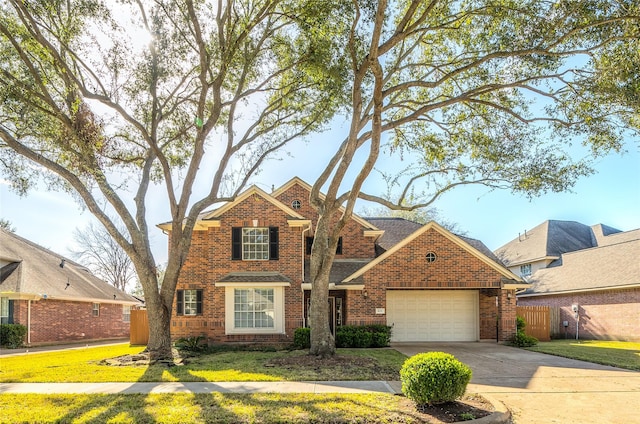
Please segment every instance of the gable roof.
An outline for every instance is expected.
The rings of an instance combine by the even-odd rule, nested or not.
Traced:
[[[205,214],[203,216],[202,220],[206,221],[207,220],[217,219],[226,212],[253,195],[257,195],[269,202],[281,210],[293,219],[305,220],[306,218],[301,215],[297,212],[278,200],[273,196],[268,194],[256,186],[254,185],[245,191],[237,196],[234,200],[225,204],[219,208]]]
[[[202,212],[198,217],[194,230],[202,230],[211,227],[216,227],[219,223],[219,218],[226,212],[253,195],[259,196],[284,212],[288,216],[291,221],[298,221],[300,225],[308,223],[308,220],[297,212],[276,199],[275,197],[268,194],[255,185],[253,185],[239,195],[232,201],[227,202],[214,210]],[[157,225],[160,229],[170,230],[172,226],[171,221]]]
[[[384,230],[384,234],[378,238],[377,243],[383,251],[387,251],[423,226],[418,223],[403,218],[393,217],[366,217],[365,220],[381,230]]]
[[[139,304],[138,300],[126,293],[105,282],[91,273],[87,268],[73,261],[8,231],[0,228],[0,293],[4,296],[14,299],[29,299],[33,300],[50,299],[91,302],[96,303]]]
[[[288,190],[292,187],[296,185],[303,187],[307,191],[311,192],[312,186],[304,181],[298,177],[295,177],[290,180],[277,189],[270,194],[275,198],[279,196]],[[353,219],[368,230],[376,231],[380,230],[378,228],[367,220],[354,213],[353,213],[351,218]],[[326,196],[322,193],[320,193],[320,196],[323,200]],[[344,211],[344,206],[339,209]]]
[[[562,265],[538,270],[530,278],[531,287],[523,293],[518,295],[523,297],[570,292],[590,291],[615,288],[640,287],[640,236],[635,240],[562,254]]]
[[[496,250],[496,255],[501,258],[504,263],[510,266],[546,259],[557,259],[564,253],[591,248],[597,246],[597,241],[591,227],[574,221],[548,220],[528,231]],[[608,234],[620,231],[610,227],[604,227]]]
[[[514,274],[506,268],[494,257],[488,256],[476,247],[469,243],[470,240],[479,247],[481,243],[484,250],[488,251],[488,248],[478,240],[460,237],[453,234],[433,221],[429,221],[426,225],[422,226],[400,242],[395,244],[388,250],[351,275],[344,279],[344,282],[349,282],[359,277],[372,268],[396,252],[400,249],[426,232],[430,230],[436,231],[498,272],[504,277],[517,283],[522,283],[523,281],[520,277]]]

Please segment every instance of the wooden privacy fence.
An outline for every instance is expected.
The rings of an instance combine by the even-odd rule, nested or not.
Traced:
[[[147,345],[149,337],[149,330],[147,312],[146,310],[131,310],[130,325],[130,345]]]
[[[541,341],[549,341],[551,338],[551,329],[550,308],[547,306],[518,306],[516,309],[516,315],[524,318],[526,325],[524,329],[526,335],[535,337]]]

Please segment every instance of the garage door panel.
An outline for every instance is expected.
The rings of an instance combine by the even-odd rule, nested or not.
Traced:
[[[387,325],[393,325],[392,341],[474,341],[478,339],[478,292],[467,290],[418,291],[396,290],[388,290],[387,295]]]

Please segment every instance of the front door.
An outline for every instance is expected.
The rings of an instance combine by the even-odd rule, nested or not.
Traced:
[[[329,297],[328,302],[328,320],[331,333],[335,338],[335,332],[337,327],[343,325],[343,297],[338,296],[334,295]],[[305,304],[305,314],[306,318],[307,326],[309,325],[310,297],[310,293],[306,291],[305,296],[306,299]]]

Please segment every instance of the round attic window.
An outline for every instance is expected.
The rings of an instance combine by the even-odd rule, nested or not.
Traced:
[[[428,252],[426,255],[426,260],[429,264],[430,263],[434,262],[437,258],[436,254],[433,252]]]
[[[300,209],[301,205],[301,202],[298,200],[293,200],[291,205],[294,210]]]

